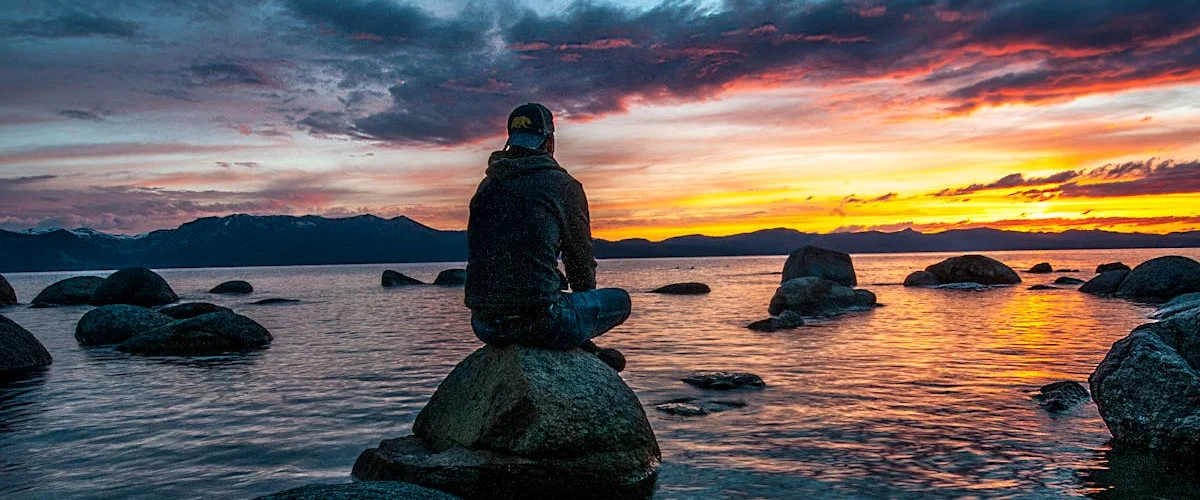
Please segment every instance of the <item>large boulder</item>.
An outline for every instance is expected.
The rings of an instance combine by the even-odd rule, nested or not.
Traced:
[[[0,306],[17,304],[17,297],[14,290],[8,281],[0,274]]]
[[[1159,322],[1139,326],[1126,337],[1114,343],[1111,349],[1089,378],[1091,392],[1101,415],[1113,436],[1115,444],[1151,450],[1169,455],[1194,459],[1200,457],[1200,310],[1193,309]]]
[[[260,497],[255,500],[455,500],[460,498],[443,492],[408,483],[392,481],[373,481],[338,484],[326,484],[312,485],[291,489]]]
[[[1164,304],[1149,317],[1156,319],[1165,319],[1188,310],[1200,308],[1200,292],[1180,295],[1173,298]]]
[[[651,293],[669,294],[678,295],[693,295],[706,294],[711,292],[710,287],[704,283],[692,282],[676,283],[667,285],[651,290]]]
[[[248,294],[254,291],[253,287],[249,282],[241,280],[234,280],[221,283],[209,290],[209,293],[216,294]]]
[[[1105,296],[1114,294],[1131,271],[1123,270],[1106,271],[1098,275],[1089,280],[1080,287],[1078,291],[1094,295],[1098,295]]]
[[[647,496],[653,486],[662,454],[638,398],[617,373],[590,354],[578,349],[560,351],[514,346],[500,348],[485,346],[466,358],[444,380],[414,422],[413,436],[383,441],[379,448],[365,450],[354,464],[353,475],[360,480],[402,480],[472,498],[633,498]]]
[[[448,269],[440,272],[435,279],[433,285],[442,285],[449,286],[464,285],[466,281],[466,269]]]
[[[800,277],[811,276],[826,279],[848,287],[853,287],[858,284],[851,257],[845,253],[808,245],[792,251],[784,265],[781,283]]]
[[[1052,273],[1054,268],[1048,263],[1042,262],[1044,263],[1039,263],[1033,266],[1025,272],[1033,274],[1039,274]]]
[[[784,282],[776,291],[768,308],[768,314],[775,316],[789,310],[804,316],[832,316],[858,310],[866,310],[876,306],[874,295],[867,293],[859,293],[855,290],[832,281],[815,277],[801,277]]]
[[[65,279],[54,283],[41,291],[31,302],[32,307],[48,307],[66,305],[79,305],[88,304],[97,287],[104,282],[104,278],[95,276],[79,276]]]
[[[932,273],[924,271],[914,271],[907,276],[903,282],[903,286],[908,287],[924,287],[937,286],[941,284],[937,276]]]
[[[1117,296],[1139,300],[1156,301],[1166,300],[1178,295],[1194,292],[1200,292],[1200,262],[1182,256],[1165,256],[1149,260],[1135,267],[1124,280],[1116,292]]]
[[[18,375],[26,371],[47,366],[52,363],[52,358],[45,348],[30,332],[6,317],[0,315],[0,380],[4,380]]]
[[[419,285],[424,284],[420,281],[393,270],[386,270],[382,272],[381,283],[383,287],[405,286],[412,285]]]
[[[210,303],[200,302],[193,302],[174,305],[159,309],[158,312],[177,320],[191,318],[197,316],[214,312],[233,312],[228,308]]]
[[[148,307],[161,305],[177,301],[180,299],[163,278],[156,273],[146,268],[140,267],[120,269],[106,278],[95,290],[90,300],[91,305],[126,304]]]
[[[175,319],[160,312],[137,306],[121,304],[113,304],[99,307],[88,312],[81,317],[76,326],[75,337],[79,345],[90,346],[117,344],[123,342],[137,335],[171,323]]]
[[[935,275],[941,284],[962,283],[972,282],[987,285],[1016,284],[1021,282],[1021,279],[1013,269],[999,261],[982,255],[966,255],[947,259],[927,267],[925,271]]]
[[[1115,262],[1111,263],[1107,263],[1099,265],[1096,270],[1096,274],[1099,274],[1112,271],[1117,271],[1121,270],[1125,271],[1129,271],[1132,269],[1127,265],[1120,262]]]
[[[230,312],[215,312],[172,322],[137,335],[117,345],[116,350],[135,354],[184,356],[191,355],[209,355],[263,348],[274,339],[268,330],[250,318]]]

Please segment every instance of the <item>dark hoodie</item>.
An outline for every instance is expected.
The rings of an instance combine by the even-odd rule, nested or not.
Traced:
[[[588,204],[581,184],[562,168],[547,152],[515,148],[491,154],[486,175],[471,201],[467,233],[468,255],[465,301],[468,307],[484,316],[505,316],[543,310],[558,299],[564,285],[557,261],[561,255],[570,287],[574,292],[595,289],[595,263],[591,237]]]

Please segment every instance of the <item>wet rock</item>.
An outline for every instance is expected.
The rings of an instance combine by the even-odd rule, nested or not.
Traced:
[[[690,282],[678,283],[666,285],[650,291],[653,293],[681,295],[687,295],[706,294],[711,292],[710,287],[704,283]]]
[[[710,412],[701,406],[690,402],[671,402],[669,403],[664,403],[654,406],[659,411],[673,415],[684,416],[701,416],[706,415]]]
[[[1034,285],[1027,288],[1030,290],[1057,290],[1062,288],[1053,286],[1041,284]]]
[[[218,294],[248,294],[253,292],[254,290],[252,286],[249,282],[240,280],[230,281],[224,282],[209,290],[209,293]]]
[[[1029,273],[1038,274],[1052,273],[1054,268],[1048,263],[1043,262],[1035,265],[1025,272]]]
[[[801,277],[784,282],[777,290],[768,307],[768,313],[777,316],[788,309],[802,316],[833,316],[853,311],[870,309],[875,306],[873,294],[867,295],[829,280],[813,277]]]
[[[1066,285],[1081,285],[1085,283],[1085,281],[1081,279],[1070,277],[1064,277],[1066,276],[1057,278],[1054,282],[1055,284]]]
[[[31,302],[31,307],[48,307],[70,305],[79,305],[88,304],[97,287],[104,282],[104,278],[95,276],[79,276],[65,279],[54,283],[41,291]]]
[[[1107,263],[1099,265],[1096,270],[1096,273],[1099,274],[1112,271],[1131,271],[1131,268],[1127,265],[1123,263],[1119,262],[1115,262],[1111,263]]]
[[[8,281],[0,274],[0,306],[7,305],[13,305],[17,304],[17,297],[14,290]]]
[[[923,287],[936,286],[941,284],[937,276],[932,273],[924,271],[916,271],[909,274],[905,279],[902,286],[909,287]]]
[[[1055,270],[1055,272],[1060,273],[1074,273],[1081,272],[1081,270],[1077,269],[1057,269],[1059,270]]]
[[[720,400],[702,401],[695,398],[680,398],[655,405],[656,410],[666,413],[679,416],[699,416],[726,411],[747,406],[744,400]]]
[[[383,287],[407,286],[412,285],[421,285],[425,283],[393,270],[386,270],[382,272],[381,283]]]
[[[117,345],[116,350],[135,354],[184,356],[191,355],[211,355],[262,348],[274,340],[268,330],[250,318],[230,312],[215,312],[172,322],[137,335]]]
[[[464,285],[466,280],[466,269],[448,269],[440,272],[435,279],[433,285],[440,285],[451,286]]]
[[[743,372],[713,371],[709,372],[697,372],[680,380],[691,385],[705,389],[724,390],[737,389],[745,387],[765,387],[765,382],[755,374]]]
[[[500,348],[485,346],[466,358],[444,380],[413,424],[413,436],[383,441],[378,448],[365,450],[354,464],[353,475],[360,480],[400,480],[434,488],[468,498],[645,498],[652,490],[661,456],[656,440],[638,398],[619,375],[590,354],[578,349],[561,351],[514,346]]]
[[[1152,259],[1136,266],[1122,282],[1116,293],[1120,297],[1149,301],[1166,300],[1185,293],[1200,292],[1200,262],[1182,256],[1165,256]]]
[[[233,312],[228,308],[209,303],[201,302],[194,302],[175,305],[159,309],[158,312],[177,320],[190,318],[204,314],[215,312]]]
[[[1053,412],[1059,412],[1067,410],[1089,399],[1089,393],[1082,385],[1074,381],[1063,381],[1049,384],[1042,387],[1039,393],[1034,395],[1033,399],[1046,410]]]
[[[1170,300],[1153,313],[1150,317],[1154,319],[1165,319],[1180,313],[1190,310],[1200,308],[1200,293],[1190,293],[1177,296]]]
[[[135,336],[170,323],[175,320],[166,314],[138,306],[122,304],[112,304],[96,308],[83,315],[77,324],[74,335],[78,343],[83,346],[92,346],[116,344],[123,342]]]
[[[51,356],[42,344],[27,330],[6,317],[0,315],[0,380],[5,380],[16,377],[25,372],[50,365],[52,361]]]
[[[1021,282],[1020,276],[1008,266],[994,259],[981,255],[966,255],[950,258],[926,268],[925,271],[934,274],[942,284],[961,283],[971,282],[987,285],[1010,284],[1016,284]]]
[[[1126,337],[1116,342],[1089,378],[1091,392],[1101,415],[1113,436],[1114,445],[1145,449],[1168,455],[1193,459],[1200,458],[1200,310],[1194,309],[1159,322],[1138,326]]]
[[[1130,272],[1126,270],[1116,270],[1102,273],[1089,280],[1080,287],[1077,291],[1095,295],[1107,296],[1116,293],[1121,284]]]
[[[461,498],[443,492],[409,483],[393,481],[371,481],[340,484],[326,484],[305,486],[259,497],[255,500],[455,500]]]
[[[90,300],[91,305],[126,304],[150,307],[178,301],[179,298],[163,278],[151,270],[141,267],[120,269],[106,278],[96,288]]]
[[[781,312],[778,316],[756,321],[748,325],[747,328],[757,331],[766,332],[773,332],[788,329],[796,328],[804,325],[803,317],[799,314],[790,310],[786,310]]]
[[[832,281],[844,286],[853,287],[858,284],[851,257],[845,253],[808,245],[792,251],[784,265],[781,283],[800,277],[816,277]]]
[[[250,303],[252,305],[269,305],[284,304],[297,303],[302,301],[297,299],[279,298],[268,298],[255,301]]]

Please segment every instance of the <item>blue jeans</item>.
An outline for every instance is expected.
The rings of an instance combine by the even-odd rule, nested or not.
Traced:
[[[579,346],[623,323],[631,314],[631,298],[625,290],[616,288],[607,288],[574,293],[562,293],[558,301],[549,306],[546,314],[531,321],[526,321],[521,318],[485,320],[477,314],[472,314],[472,326],[477,338],[490,345],[504,346],[512,344],[557,349],[568,349]]]

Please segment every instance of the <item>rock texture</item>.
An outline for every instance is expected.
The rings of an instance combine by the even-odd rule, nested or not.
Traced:
[[[678,283],[666,285],[650,291],[654,293],[680,295],[691,295],[706,294],[711,292],[710,287],[704,283],[692,282]]]
[[[1035,265],[1025,272],[1029,273],[1038,274],[1052,273],[1054,268],[1048,263],[1043,262]]]
[[[422,285],[423,282],[393,270],[386,270],[382,272],[381,283],[383,287],[405,286],[412,285]]]
[[[461,498],[440,491],[408,483],[392,481],[371,481],[340,484],[330,484],[312,485],[291,489],[257,498],[256,500],[455,500]]]
[[[414,423],[413,436],[383,441],[379,447],[364,451],[355,463],[353,475],[362,480],[403,480],[470,498],[644,498],[652,490],[661,456],[658,445],[639,400],[615,372],[583,350],[558,351],[514,346],[499,348],[484,346],[464,360],[444,380]]]
[[[215,312],[169,323],[137,335],[117,345],[117,350],[130,353],[152,355],[207,355],[241,351],[264,347],[273,339],[269,331],[251,319],[231,312]]]
[[[1089,379],[1091,391],[1100,413],[1113,436],[1115,444],[1146,449],[1165,454],[1193,459],[1200,458],[1200,310],[1193,309],[1159,322],[1142,325],[1132,331],[1130,335],[1116,342]]]
[[[0,381],[17,376],[26,371],[51,365],[52,358],[43,345],[27,330],[6,317],[0,315]]]
[[[227,281],[220,284],[209,290],[209,293],[218,294],[248,294],[254,291],[253,287],[249,282],[240,280],[235,280],[233,281]]]
[[[162,305],[180,300],[163,278],[147,268],[136,267],[119,270],[106,278],[95,290],[90,300],[91,305],[126,304],[148,307]]]
[[[786,310],[781,312],[778,316],[756,321],[746,326],[752,330],[766,332],[773,332],[788,329],[796,328],[804,325],[803,317],[799,314],[790,310]]]
[[[1099,265],[1096,270],[1096,273],[1099,274],[1112,271],[1129,271],[1132,269],[1127,265],[1120,262],[1114,262],[1112,263],[1107,263]]]
[[[1053,382],[1042,387],[1039,393],[1034,395],[1033,399],[1040,405],[1048,411],[1059,412],[1067,410],[1089,399],[1089,395],[1086,389],[1080,384],[1074,381]]]
[[[177,320],[190,318],[204,314],[215,312],[233,312],[228,308],[209,303],[201,302],[194,302],[175,305],[159,309],[158,312]]]
[[[813,277],[801,277],[784,282],[777,290],[768,307],[768,313],[777,316],[789,310],[803,316],[833,316],[852,311],[870,309],[876,306],[874,294],[863,293],[829,280]]]
[[[1081,285],[1085,283],[1085,281],[1081,279],[1070,277],[1062,276],[1064,277],[1058,277],[1054,282],[1055,284],[1066,285]]]
[[[449,286],[464,285],[466,280],[466,269],[448,269],[440,272],[433,283],[435,285],[445,285]]]
[[[808,245],[792,251],[785,263],[781,283],[797,278],[809,276],[826,279],[848,287],[853,287],[858,284],[851,257],[845,253]]]
[[[1165,319],[1180,313],[1190,310],[1200,308],[1200,293],[1189,293],[1175,297],[1163,305],[1149,317],[1156,319]]]
[[[1130,271],[1124,270],[1116,270],[1102,273],[1094,277],[1082,285],[1078,290],[1081,292],[1097,295],[1105,296],[1114,294],[1118,289]]]
[[[966,255],[950,258],[926,268],[925,271],[935,275],[941,284],[962,283],[970,282],[988,285],[1009,284],[1016,284],[1021,282],[1021,278],[1008,266],[997,260],[981,255]]]
[[[0,306],[17,304],[17,297],[15,291],[7,280],[0,274]]]
[[[97,287],[104,282],[104,278],[93,276],[79,276],[58,281],[44,289],[32,300],[31,307],[47,307],[67,305],[79,305],[88,304]]]
[[[79,344],[85,346],[92,346],[116,344],[123,342],[137,335],[170,323],[175,320],[168,315],[142,307],[122,304],[112,304],[96,308],[83,315],[77,324],[74,336]]]
[[[706,389],[725,390],[736,389],[746,387],[765,387],[765,382],[755,374],[743,372],[712,371],[710,372],[698,372],[680,379],[684,382],[697,387]]]
[[[924,271],[916,271],[909,274],[903,282],[903,286],[908,287],[921,287],[936,286],[941,284],[937,276],[931,273]]]
[[[1182,256],[1165,256],[1146,261],[1134,268],[1122,282],[1117,291],[1118,296],[1132,299],[1154,301],[1166,300],[1185,293],[1200,292],[1200,262]]]

